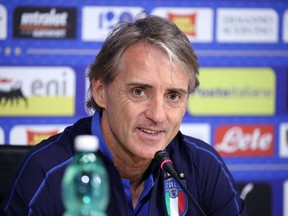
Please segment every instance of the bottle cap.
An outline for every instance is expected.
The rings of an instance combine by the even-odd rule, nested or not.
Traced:
[[[78,151],[89,151],[93,152],[98,150],[99,145],[99,141],[98,137],[91,135],[78,135],[75,139],[75,150]]]

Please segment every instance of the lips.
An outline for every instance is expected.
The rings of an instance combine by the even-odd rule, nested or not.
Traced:
[[[152,135],[156,135],[164,131],[158,130],[151,130],[142,128],[138,128],[144,133],[146,133]]]

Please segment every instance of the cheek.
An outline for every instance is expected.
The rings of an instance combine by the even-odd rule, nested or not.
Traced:
[[[182,102],[184,103],[179,104],[179,106],[171,107],[169,107],[168,111],[170,118],[172,118],[176,120],[177,122],[178,120],[183,118],[186,112],[187,106],[187,102]]]
[[[107,99],[106,102],[107,105],[106,110],[109,117],[110,115],[110,119],[114,118],[113,119],[114,122],[118,124],[123,124],[121,123],[132,121],[130,120],[134,118],[136,111],[137,113],[137,108],[132,105],[132,103],[127,100],[119,95],[115,94],[116,95],[111,95],[112,93],[107,96],[106,99]]]
[[[170,111],[168,117],[167,115],[168,123],[169,121],[172,127],[173,128],[177,131],[178,131],[182,122],[182,120],[185,114],[186,110],[186,108],[175,108],[177,109],[173,109],[171,113]]]

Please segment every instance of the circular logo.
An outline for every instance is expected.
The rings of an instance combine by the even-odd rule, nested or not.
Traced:
[[[174,188],[171,188],[169,191],[169,196],[172,198],[176,198],[178,195],[178,189]]]

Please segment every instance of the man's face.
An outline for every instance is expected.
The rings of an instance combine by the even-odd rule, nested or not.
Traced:
[[[127,49],[123,55],[118,73],[112,83],[106,86],[100,81],[94,81],[93,98],[103,109],[103,116],[101,124],[104,137],[111,151],[121,155],[143,159],[152,159],[156,151],[164,149],[175,136],[179,129],[183,117],[185,113],[187,103],[189,78],[186,72],[176,65],[171,63],[167,55],[161,51],[146,44],[142,43],[138,43]]]

